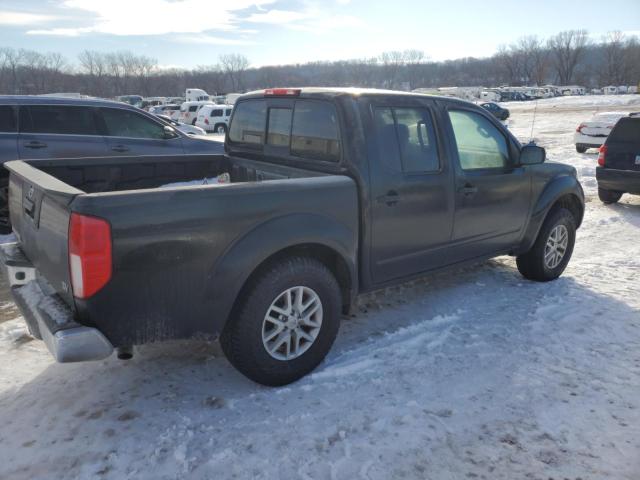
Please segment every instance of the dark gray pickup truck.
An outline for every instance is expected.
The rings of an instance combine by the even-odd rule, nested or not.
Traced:
[[[58,362],[103,359],[117,349],[124,358],[134,345],[170,339],[220,335],[221,346],[233,365],[252,380],[273,386],[292,382],[314,369],[328,353],[338,331],[341,312],[347,312],[358,293],[383,287],[441,268],[505,254],[517,256],[517,267],[528,280],[547,281],[559,277],[569,261],[584,208],[583,192],[572,167],[545,162],[544,149],[531,145],[523,146],[488,112],[468,102],[430,96],[374,90],[304,88],[266,90],[245,95],[236,103],[223,155],[85,158],[9,162],[9,208],[17,242],[2,247],[13,293],[33,335],[44,340]]]

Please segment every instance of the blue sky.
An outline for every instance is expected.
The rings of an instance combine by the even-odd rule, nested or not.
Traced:
[[[214,64],[221,53],[242,53],[256,66],[327,60],[372,57],[389,50],[419,49],[435,60],[491,55],[499,45],[508,43],[524,35],[546,37],[567,29],[587,29],[596,40],[607,31],[617,30],[640,35],[640,0],[581,0],[577,1],[545,0],[518,1],[514,0],[393,0],[377,1],[355,0],[67,0],[0,0],[0,46],[60,52],[73,62],[79,52],[85,49],[111,51],[124,49],[156,58],[161,66],[191,67]]]

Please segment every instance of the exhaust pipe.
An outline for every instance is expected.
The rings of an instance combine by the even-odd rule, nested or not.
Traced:
[[[117,348],[117,358],[120,360],[128,360],[132,359],[133,355],[133,347],[131,346],[122,346]]]

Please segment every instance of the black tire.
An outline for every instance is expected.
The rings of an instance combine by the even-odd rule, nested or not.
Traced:
[[[226,134],[227,132],[227,126],[224,124],[216,124],[216,126],[214,128],[214,132],[217,133]]]
[[[12,232],[12,229],[9,215],[8,200],[8,179],[9,178],[5,177],[0,179],[0,234],[8,234]]]
[[[587,147],[583,145],[577,144],[576,145],[576,151],[579,153],[585,153],[587,151]]]
[[[598,196],[601,201],[606,204],[612,204],[618,202],[622,196],[623,192],[614,191],[605,189],[598,187]]]
[[[559,277],[565,269],[571,257],[575,243],[576,225],[576,221],[570,211],[564,208],[559,207],[554,209],[549,213],[540,230],[537,238],[532,248],[527,252],[518,256],[516,261],[519,272],[527,279],[537,281],[544,282],[553,280]],[[559,264],[554,268],[548,268],[544,261],[545,247],[552,231],[557,225],[564,225],[568,233],[568,243],[563,257]]]
[[[196,122],[197,118],[194,118],[191,123],[192,126],[195,126],[196,124]]]
[[[341,297],[339,285],[331,271],[322,263],[312,258],[296,256],[277,260],[250,281],[226,325],[220,337],[221,346],[227,358],[236,369],[255,382],[269,386],[279,386],[291,383],[301,378],[313,370],[323,360],[333,344],[339,328],[341,307]],[[306,351],[292,360],[279,360],[270,355],[263,343],[262,329],[265,316],[272,303],[283,291],[296,286],[305,286],[316,292],[322,305],[322,323],[316,339]]]

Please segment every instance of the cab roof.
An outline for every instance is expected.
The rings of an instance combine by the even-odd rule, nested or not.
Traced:
[[[316,98],[321,97],[332,98],[342,96],[401,96],[406,97],[429,98],[458,103],[469,103],[468,101],[456,98],[421,93],[382,89],[351,87],[288,87],[284,88],[265,89],[249,92],[243,95],[240,99],[255,98],[265,98],[265,93],[269,90],[291,90],[300,91],[298,97],[312,97]],[[279,97],[282,95],[271,95],[274,97]]]

